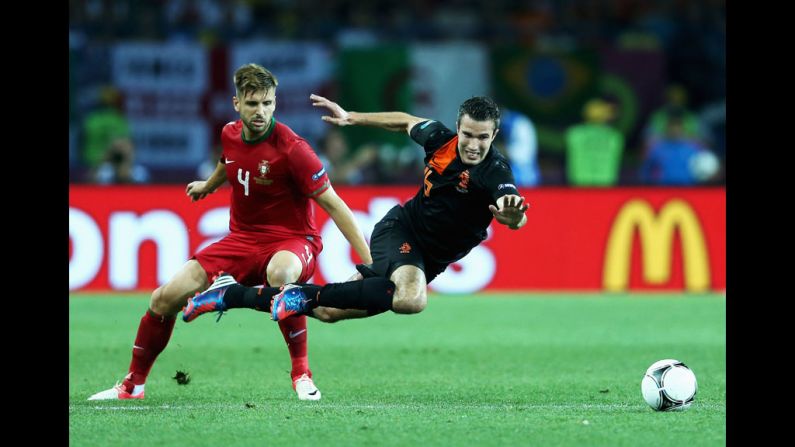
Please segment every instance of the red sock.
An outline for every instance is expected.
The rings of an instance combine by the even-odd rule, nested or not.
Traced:
[[[307,343],[307,331],[306,316],[300,315],[281,320],[278,322],[280,329],[287,344],[292,363],[291,378],[295,379],[303,374],[307,374],[310,377],[312,377],[308,362]]]
[[[176,319],[176,316],[168,317],[160,316],[148,309],[140,322],[132,353],[132,359],[129,368],[129,373],[122,384],[128,391],[132,391],[132,385],[143,385],[158,355],[164,350],[170,339]]]

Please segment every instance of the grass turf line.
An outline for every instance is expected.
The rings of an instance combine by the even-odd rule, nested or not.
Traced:
[[[69,420],[71,445],[302,445],[724,445],[726,441],[725,300],[722,295],[600,295],[581,297],[570,295],[516,295],[432,296],[425,312],[413,316],[386,314],[368,319],[328,324],[309,321],[310,363],[324,398],[319,402],[298,402],[290,386],[288,354],[277,326],[263,313],[239,309],[230,311],[218,324],[210,314],[188,324],[178,320],[170,343],[155,365],[147,383],[147,398],[143,401],[87,402],[87,396],[111,386],[126,373],[137,325],[147,305],[148,297],[80,295],[70,297],[70,359]],[[648,408],[640,395],[640,378],[650,364],[665,357],[683,360],[697,375],[700,389],[692,409],[682,413],[657,413]],[[172,378],[178,369],[191,373],[191,383],[181,387]]]

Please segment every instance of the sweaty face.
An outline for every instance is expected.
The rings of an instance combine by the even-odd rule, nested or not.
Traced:
[[[461,118],[457,128],[458,140],[458,149],[459,155],[463,163],[469,165],[477,165],[485,158],[498,131],[495,127],[495,122],[491,120],[481,121],[473,120],[468,114],[464,114]]]
[[[245,137],[250,140],[255,139],[261,136],[268,130],[275,108],[275,89],[263,90],[252,93],[248,93],[241,99],[237,97],[233,97],[234,110],[239,113],[240,117],[244,124],[244,129]]]

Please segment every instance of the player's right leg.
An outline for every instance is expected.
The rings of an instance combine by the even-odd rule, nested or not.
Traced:
[[[308,344],[308,329],[305,315],[294,318],[286,319],[278,322],[279,328],[287,346],[291,362],[291,368],[290,375],[293,388],[299,400],[320,400],[322,395],[314,382],[312,371],[309,367]],[[271,258],[266,267],[267,283],[274,287],[280,287],[286,284],[308,280],[314,271],[317,251],[310,256],[304,254],[310,252],[310,248],[303,239],[297,243],[284,242],[279,246],[279,250]]]
[[[132,352],[132,358],[127,374],[122,383],[104,391],[92,395],[88,400],[143,399],[145,381],[157,357],[165,348],[172,334],[176,315],[185,304],[189,296],[207,287],[208,282],[206,272],[196,260],[191,259],[182,267],[168,283],[156,289],[151,295],[149,307],[140,321]]]
[[[219,320],[222,313],[228,310],[236,308],[247,308],[263,312],[271,313],[271,301],[273,296],[281,292],[281,288],[271,287],[257,288],[241,286],[228,273],[218,276],[208,289],[188,299],[188,303],[183,312],[183,321],[191,322],[203,314],[217,311]],[[328,307],[319,307],[306,314],[324,322],[333,322],[348,319],[371,317],[367,310],[351,309],[339,309]],[[362,276],[357,273],[347,281],[362,281]]]
[[[414,265],[401,265],[390,275],[390,279],[395,285],[390,310],[396,313],[407,314],[418,313],[425,309],[427,302],[427,286],[423,270]],[[329,298],[322,290],[323,297],[320,301],[328,304],[312,309],[313,316],[321,321],[331,323],[347,319],[362,318],[374,315],[381,312],[372,312],[374,310],[344,309],[329,307],[335,305],[332,301],[334,297]]]
[[[289,286],[274,297],[271,311],[273,320],[279,320],[297,314],[307,314],[311,312],[322,321],[335,321],[350,317],[359,318],[363,316],[360,312],[350,312],[351,309],[368,312],[366,316],[372,316],[390,310],[399,313],[418,313],[424,309],[427,303],[426,284],[424,271],[425,261],[419,246],[406,226],[404,226],[391,210],[384,218],[375,225],[370,240],[370,249],[374,262],[372,266],[356,266],[364,280],[329,284],[321,288],[309,285]],[[324,308],[333,308],[339,311],[329,311]]]
[[[333,323],[341,320],[364,318],[370,316],[366,310],[350,309],[338,309],[323,306],[313,309],[311,314],[307,315],[327,323]],[[357,272],[347,279],[346,282],[356,281],[364,279],[364,273],[369,277],[374,277],[379,276],[372,269],[372,265],[358,264],[356,266]]]
[[[410,314],[418,313],[425,309],[427,302],[427,285],[424,271],[419,267],[415,265],[406,264],[399,267],[392,272],[390,278],[396,285],[392,303],[392,309],[395,313]]]

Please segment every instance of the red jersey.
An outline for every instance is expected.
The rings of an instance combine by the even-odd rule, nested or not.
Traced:
[[[229,229],[233,232],[264,232],[278,236],[319,236],[315,223],[313,208],[310,199],[327,190],[330,184],[324,167],[308,143],[285,125],[277,122],[272,118],[271,125],[265,135],[253,141],[244,141],[242,134],[243,122],[239,120],[229,123],[223,128],[221,137],[222,147],[221,162],[225,164],[227,177],[232,189],[232,194]]]

